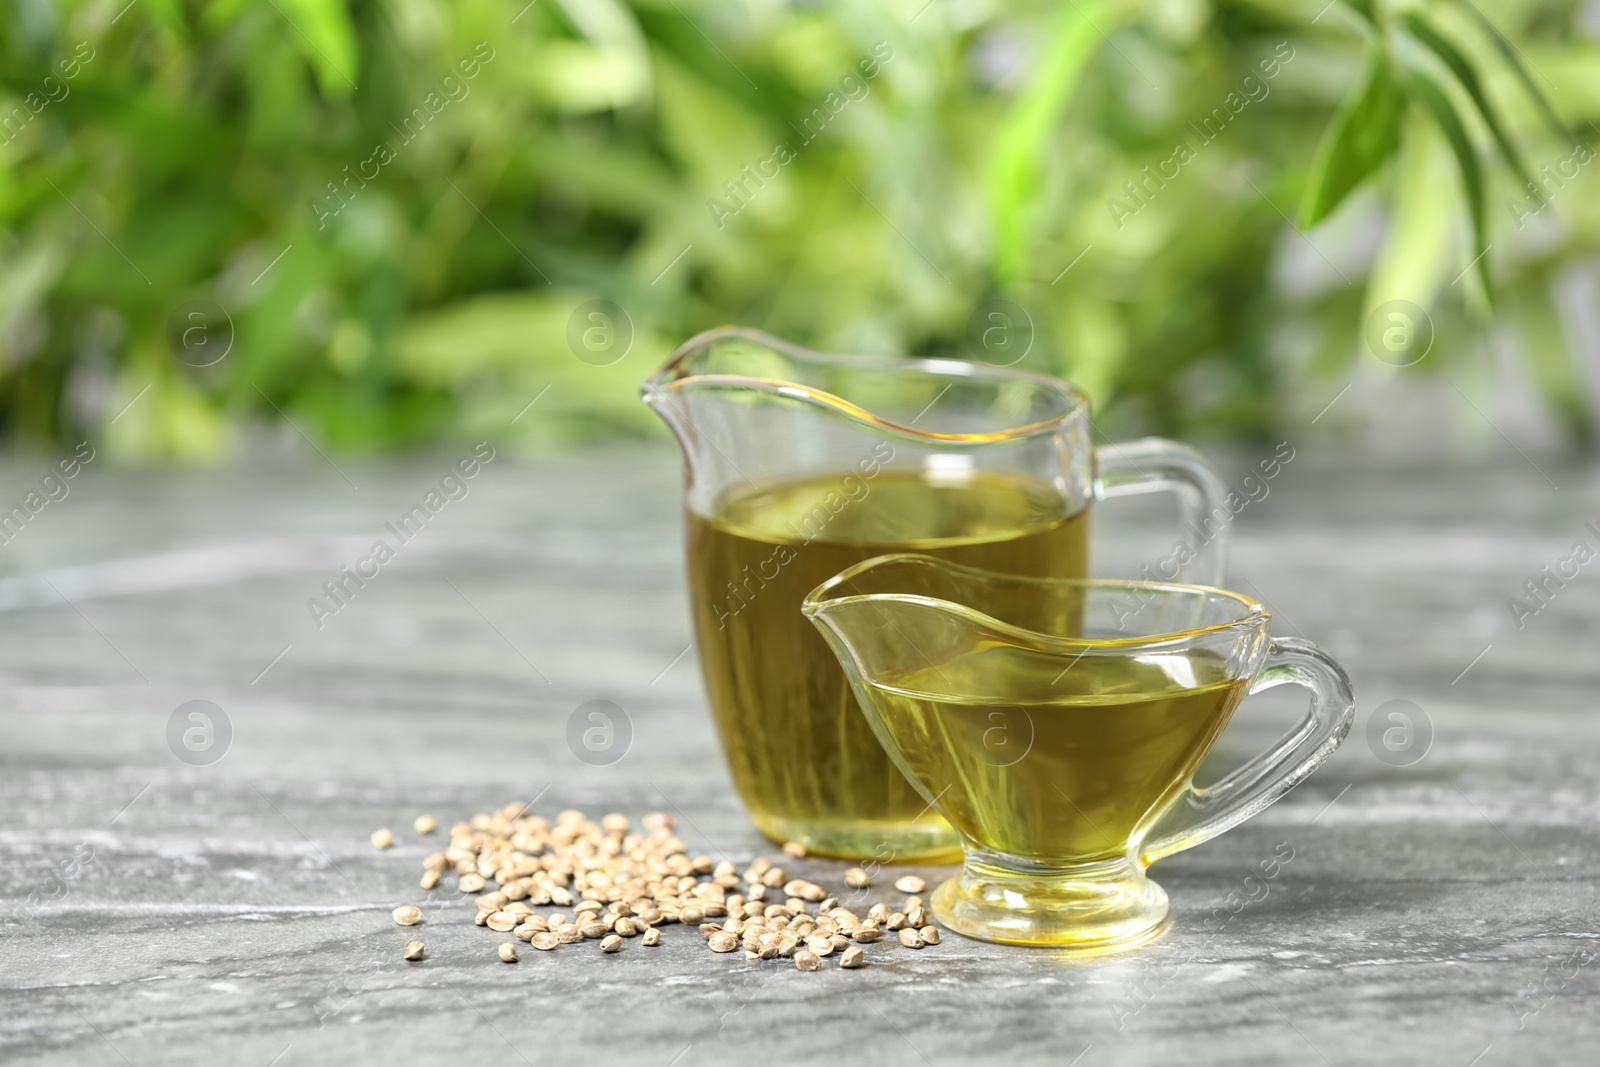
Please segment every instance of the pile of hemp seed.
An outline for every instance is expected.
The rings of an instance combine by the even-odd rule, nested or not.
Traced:
[[[545,952],[596,940],[602,953],[619,953],[633,937],[643,946],[660,945],[664,926],[694,926],[710,952],[731,953],[742,948],[745,960],[791,959],[802,972],[820,970],[826,957],[837,955],[840,968],[857,969],[867,964],[865,947],[892,933],[904,947],[918,949],[941,942],[921,896],[924,880],[910,874],[895,881],[896,890],[909,894],[897,912],[881,901],[860,916],[819,884],[792,876],[770,858],[758,857],[741,873],[731,862],[714,863],[708,855],[690,856],[669,814],[648,813],[636,828],[627,817],[613,812],[596,821],[570,808],[551,818],[528,814],[527,805],[511,804],[492,814],[480,813],[451,827],[449,847],[425,858],[420,886],[431,891],[453,873],[459,892],[476,894],[476,925],[516,938],[499,942],[495,954],[506,963],[519,962],[518,940]],[[844,873],[846,886],[862,895],[873,884],[867,871],[857,866]],[[396,924],[412,927],[423,920],[421,908],[405,904],[392,912]],[[413,823],[415,833],[426,836],[438,829],[433,815],[420,815]],[[393,833],[379,828],[369,838],[379,850],[393,847]],[[405,960],[423,960],[426,946],[414,939],[402,951]],[[804,846],[794,841],[783,846],[785,861],[804,858]],[[535,908],[559,909],[542,915]]]

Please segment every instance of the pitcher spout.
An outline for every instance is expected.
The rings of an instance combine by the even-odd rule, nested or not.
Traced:
[[[724,325],[686,341],[642,387],[642,398],[671,428],[684,453],[693,487],[757,484],[800,468],[848,470],[885,440],[893,446],[896,466],[922,466],[968,459],[975,451],[1004,449],[1009,455],[996,465],[1042,469],[1063,499],[1085,499],[1093,478],[1087,399],[1065,381],[1019,369],[951,359],[848,356],[811,350],[752,329]],[[690,504],[712,504],[715,494]]]
[[[968,445],[1019,440],[1058,432],[1066,425],[1087,415],[1088,400],[1066,381],[1024,370],[954,359],[849,356],[806,349],[755,329],[723,325],[686,340],[642,386],[642,398],[669,422],[680,421],[684,406],[672,400],[692,394],[722,395],[747,404],[763,399],[804,404],[873,429],[910,440]],[[931,410],[930,403],[958,390],[969,403],[944,405],[945,414]],[[986,418],[974,419],[973,409],[984,409]]]

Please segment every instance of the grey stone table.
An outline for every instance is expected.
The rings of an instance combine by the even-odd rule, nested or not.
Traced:
[[[445,476],[456,453],[392,464],[261,463],[201,473],[119,471],[95,461],[0,547],[0,910],[0,1059],[8,1064],[611,1063],[647,1065],[742,1063],[1359,1064],[1573,1064],[1599,1055],[1600,732],[1597,561],[1517,618],[1509,603],[1582,542],[1600,549],[1600,471],[1518,460],[1486,470],[1349,470],[1307,453],[1239,516],[1234,583],[1274,606],[1278,631],[1317,639],[1347,663],[1360,700],[1355,730],[1331,763],[1260,818],[1155,868],[1175,907],[1163,941],[1098,961],[951,939],[920,953],[880,944],[867,970],[812,973],[709,954],[687,930],[670,926],[661,948],[526,955],[515,968],[494,959],[496,937],[471,925],[468,898],[416,887],[426,843],[409,829],[421,811],[450,822],[509,801],[537,798],[536,811],[673,811],[691,847],[740,861],[770,849],[746,823],[723,773],[689,645],[673,455],[654,450],[520,462],[501,454],[407,542],[385,530]],[[616,702],[632,726],[627,755],[607,767],[580,763],[565,740],[572,710],[594,698]],[[1215,758],[1222,764],[1266,743],[1292,709],[1277,690],[1246,707]],[[397,551],[345,605],[316,619],[306,603],[383,537]],[[1105,568],[1155,520],[1106,508],[1098,539]],[[425,902],[428,960],[405,964],[391,908]],[[17,457],[0,469],[0,502],[22,501],[52,460]],[[169,741],[169,721],[191,699],[222,709],[212,735]],[[837,883],[843,864],[806,860],[809,876]],[[366,839],[380,825],[396,830],[397,847],[380,853]]]

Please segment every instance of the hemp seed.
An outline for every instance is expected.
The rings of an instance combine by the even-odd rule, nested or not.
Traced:
[[[941,942],[920,892],[927,884],[917,875],[904,875],[893,883],[905,896],[901,911],[882,901],[859,913],[841,905],[836,882],[828,887],[800,876],[793,864],[808,857],[803,842],[786,842],[781,857],[755,857],[741,872],[732,863],[690,853],[670,817],[656,811],[634,822],[616,811],[594,820],[574,809],[548,817],[532,815],[520,802],[449,824],[447,845],[423,859],[420,886],[437,889],[449,873],[457,877],[456,887],[475,901],[474,923],[515,938],[496,947],[498,957],[516,963],[519,941],[545,952],[585,939],[597,940],[606,955],[623,950],[627,937],[640,936],[642,945],[659,946],[663,924],[676,923],[698,930],[710,951],[756,961],[790,957],[801,970],[820,970],[823,956],[834,955],[847,970],[867,966],[866,947],[893,931],[904,947],[917,948]],[[881,874],[875,868],[853,867],[841,875],[856,902]],[[423,920],[422,909],[407,905],[394,911],[395,922],[407,926]],[[411,824],[420,836],[443,829],[431,815],[420,815]],[[393,834],[386,830],[372,835],[375,847],[393,847]],[[421,942],[406,946],[405,959],[422,959]],[[534,909],[561,908],[543,916]]]
[[[370,840],[373,846],[381,850],[391,848],[393,844],[393,836],[390,830],[383,828],[373,831],[370,835]]]

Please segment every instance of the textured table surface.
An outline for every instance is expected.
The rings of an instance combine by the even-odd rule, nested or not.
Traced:
[[[449,822],[510,801],[538,797],[536,811],[675,811],[690,847],[739,862],[769,849],[745,821],[723,773],[689,645],[673,455],[658,449],[521,464],[501,454],[319,629],[305,603],[440,481],[455,453],[385,465],[257,464],[210,473],[127,472],[94,462],[0,550],[0,911],[0,1059],[9,1064],[270,1064],[378,1062],[822,1063],[1281,1064],[1565,1064],[1591,1061],[1600,1042],[1600,714],[1600,592],[1591,562],[1520,624],[1507,601],[1583,542],[1599,550],[1600,471],[1518,460],[1482,471],[1342,471],[1334,449],[1297,459],[1238,520],[1233,584],[1273,605],[1277,631],[1316,639],[1346,662],[1360,701],[1354,731],[1332,762],[1263,816],[1153,869],[1173,900],[1173,925],[1162,941],[1119,957],[1090,961],[951,938],[920,953],[880,943],[868,969],[814,973],[708,953],[689,931],[669,926],[661,948],[526,954],[515,968],[493,958],[498,937],[471,925],[469,898],[416,887],[426,843],[409,829],[421,811]],[[565,740],[572,709],[594,698],[616,702],[632,726],[627,755],[607,767],[580,763]],[[216,703],[232,728],[222,759],[191,766],[168,745],[168,719],[190,699]],[[1270,693],[1242,712],[1216,758],[1240,759],[1294,709]],[[1397,699],[1414,704],[1412,747],[1382,759],[1366,728]],[[21,500],[53,461],[19,457],[0,467],[0,501]],[[429,910],[416,935],[392,924],[389,910],[410,901]],[[1096,546],[1133,544],[1107,535],[1138,517],[1106,509]],[[844,864],[807,860],[806,874],[837,885]],[[411,935],[427,940],[429,959],[407,965],[399,950]],[[379,825],[395,829],[397,847],[378,853],[366,838]]]

